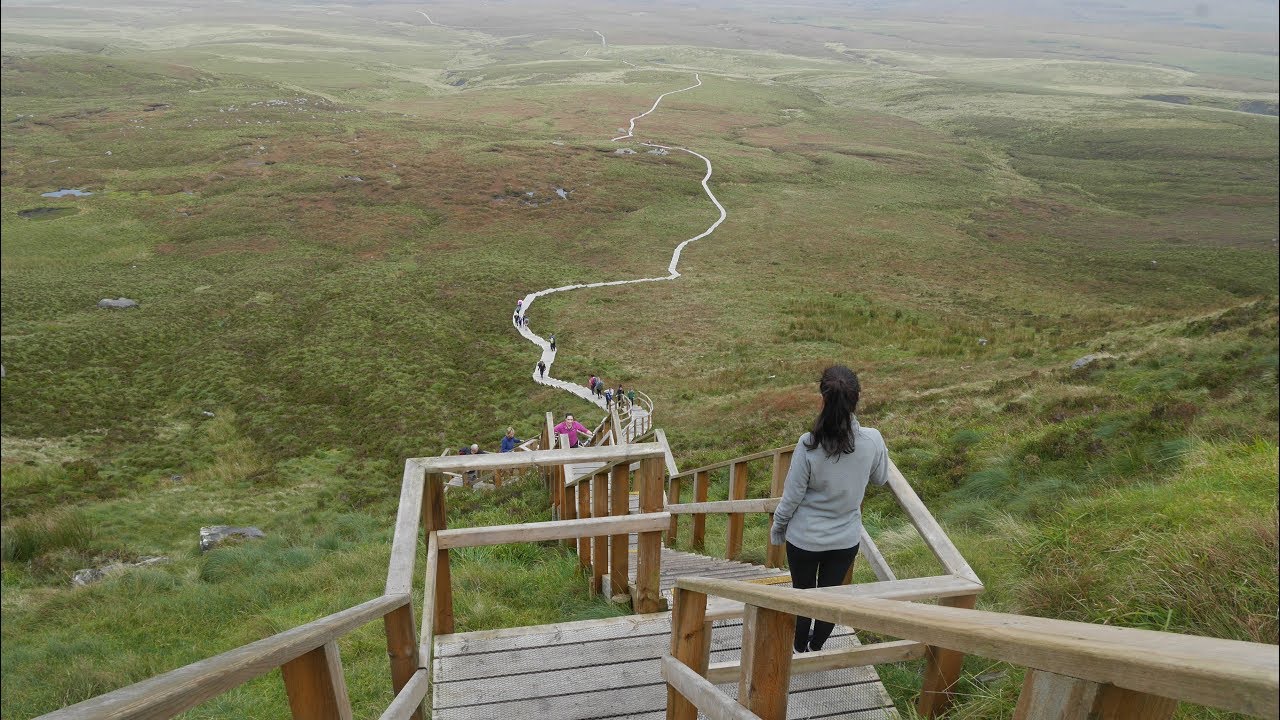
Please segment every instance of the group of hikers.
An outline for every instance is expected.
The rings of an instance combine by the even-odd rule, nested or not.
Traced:
[[[615,389],[609,388],[603,380],[592,374],[588,380],[588,389],[595,396],[604,400],[606,409],[611,408],[615,399],[620,401],[624,396],[628,399],[629,403],[634,404],[636,397],[636,392],[634,388],[624,391],[623,385],[619,384]]]

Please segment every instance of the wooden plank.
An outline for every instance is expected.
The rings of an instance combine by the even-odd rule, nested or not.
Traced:
[[[861,534],[860,545],[860,554],[864,556],[878,581],[891,581],[898,580],[873,540],[866,531],[864,526]]]
[[[916,706],[917,712],[921,717],[930,718],[939,716],[946,712],[953,699],[953,689],[960,677],[964,656],[962,651],[931,644],[926,650],[926,665],[922,679],[921,691]],[[970,595],[940,599],[939,606],[959,608],[972,610],[976,604],[977,595]]]
[[[292,715],[295,720],[352,720],[352,713],[336,643],[331,641],[282,665],[281,669]]]
[[[759,718],[684,664],[669,655],[662,659],[661,669],[663,677],[673,692],[685,698],[710,720],[759,720]]]
[[[905,479],[894,463],[890,460],[888,470],[888,486],[912,524],[916,529],[927,546],[948,573],[980,583],[981,581]]]
[[[266,673],[326,643],[343,636],[409,602],[409,595],[385,595],[309,623],[218,655],[52,712],[40,717],[57,720],[154,717],[171,717]]]
[[[671,504],[667,505],[667,511],[674,515],[687,514],[732,513],[771,513],[779,503],[779,498],[765,498],[761,499],[740,499],[719,501]]]
[[[965,579],[946,575],[832,587],[818,588],[809,591],[851,598],[873,598],[910,601],[927,600],[973,594],[981,590],[982,586]],[[711,600],[708,613],[713,619],[718,620],[741,617],[744,607],[741,602],[719,598]]]
[[[792,655],[791,674],[796,675],[918,659],[924,656],[926,647],[923,643],[909,640],[899,640],[849,648],[827,649]],[[735,682],[739,679],[741,661],[727,661],[710,665],[706,672],[707,679],[715,684]]]
[[[786,476],[789,470],[793,452],[789,450],[784,450],[774,453],[770,490],[770,497],[775,498],[780,498],[784,489]],[[785,545],[774,545],[770,540],[766,555],[766,567],[781,568],[786,565],[786,556]],[[770,520],[771,525],[773,519],[771,513]]]
[[[705,675],[710,656],[711,626],[705,619],[707,595],[683,590],[677,590],[673,598],[672,628],[670,646],[670,653],[672,657],[697,674]],[[667,689],[667,720],[697,720],[697,707],[673,687],[669,685]]]
[[[591,518],[591,482],[583,482],[578,489],[577,502],[577,515],[579,519]],[[591,544],[592,538],[585,536],[580,536],[577,541],[577,551],[581,567],[589,572],[592,564],[592,548]]]
[[[785,446],[766,450],[715,463],[679,473],[682,477],[696,474],[702,472],[709,472],[736,464],[749,462],[772,456],[780,452],[789,452],[794,450],[795,444]]]
[[[453,632],[454,622],[449,551],[439,541],[438,534],[447,530],[447,509],[444,491],[444,479],[442,473],[428,473],[426,477],[426,497],[423,510],[425,528],[429,532],[434,532],[437,536],[437,550],[434,554],[435,566],[431,572],[434,578],[434,633],[441,634]],[[428,555],[432,555],[429,544]]]
[[[703,503],[707,502],[709,490],[710,478],[709,471],[703,471],[694,475],[694,497],[695,503]],[[692,523],[692,546],[696,549],[701,550],[705,548],[705,515],[694,515]]]
[[[592,556],[592,572],[591,589],[593,593],[598,594],[603,591],[603,579],[608,567],[609,539],[607,535],[597,535],[592,538],[593,547]],[[591,485],[592,518],[603,518],[609,516],[608,486],[608,472],[597,472],[593,477]]]
[[[725,596],[743,602],[796,613],[899,638],[919,640],[931,645],[1097,682],[1107,682],[1129,690],[1267,718],[1280,718],[1280,661],[1275,646],[1059,620],[868,598],[856,599],[837,597],[826,591],[804,591],[738,582],[681,578],[676,587]]]
[[[1101,687],[1098,683],[1028,668],[1012,720],[1089,720]]]
[[[548,466],[572,463],[603,463],[634,462],[653,457],[663,458],[666,452],[660,443],[652,442],[612,446],[584,447],[534,451],[526,453],[490,453],[479,455],[411,458],[408,462],[416,465],[427,472],[460,472],[469,470],[488,471],[499,469],[513,469],[531,466]]]
[[[423,617],[419,645],[419,666],[428,668],[432,666],[435,649],[434,637],[437,633],[437,606],[439,595],[437,588],[440,556],[438,541],[438,531],[430,531],[428,534],[424,586]]]
[[[745,515],[740,512],[731,512],[728,518],[725,558],[736,560],[741,556],[743,533],[745,525]],[[729,492],[729,500],[742,500],[746,499],[748,479],[748,466],[744,461],[730,465]]]
[[[418,538],[419,520],[422,504],[425,475],[421,470],[406,462],[404,470],[386,583],[384,594],[407,594],[411,592]]]
[[[610,588],[609,592],[613,595],[627,594],[630,588],[629,581],[629,534],[618,532],[610,535]],[[611,520],[629,515],[629,468],[625,465],[617,465],[610,469],[610,491],[609,495]]]
[[[1176,700],[1166,697],[1129,690],[1112,685],[1104,685],[1099,692],[1094,711],[1098,720],[1166,720],[1174,715],[1178,704]],[[1273,718],[1278,714],[1274,709],[1268,714],[1258,716]],[[1274,693],[1272,698],[1273,706],[1276,700]],[[1231,688],[1224,688],[1229,693]]]
[[[666,471],[668,478],[673,480],[684,477],[679,472],[668,442],[664,429],[659,429],[655,430],[655,441],[663,446]]]
[[[626,534],[656,531],[660,533],[669,524],[670,514],[661,511],[657,512],[596,518],[574,519],[520,524],[452,529],[439,531],[439,541],[441,549],[498,545],[517,542],[538,542],[589,537],[601,535],[612,535],[626,538]]]
[[[669,526],[670,514],[661,512],[663,496],[663,462],[661,458],[646,458],[640,462],[637,478],[641,514],[630,516],[635,518],[651,515],[663,516],[667,521],[661,529],[637,533],[637,550],[636,601],[632,607],[636,613],[649,613],[661,610],[663,601],[660,591],[661,577],[661,531]]]
[[[421,705],[428,692],[430,685],[430,680],[427,669],[418,669],[403,688],[397,692],[396,696],[392,702],[382,714],[379,720],[422,720],[422,712]]]
[[[748,606],[744,616],[744,628],[738,698],[739,702],[762,720],[786,720],[793,639],[796,622],[794,615],[765,608]]]
[[[399,694],[419,670],[419,644],[415,631],[412,604],[407,604],[390,612],[383,617],[387,649],[390,665],[393,692]],[[410,716],[415,720],[423,720],[420,710]]]

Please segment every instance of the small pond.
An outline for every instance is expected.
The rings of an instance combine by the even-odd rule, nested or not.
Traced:
[[[18,211],[18,215],[23,218],[33,220],[48,220],[78,213],[78,209],[74,207],[41,207]]]
[[[40,194],[42,197],[51,198],[58,198],[70,196],[79,197],[84,197],[92,195],[94,193],[81,189],[68,189],[64,188],[48,192]]]

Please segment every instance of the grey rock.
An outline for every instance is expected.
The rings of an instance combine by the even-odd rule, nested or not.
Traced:
[[[999,681],[1004,680],[1008,674],[1008,670],[996,670],[980,674],[974,677],[974,681],[978,684],[983,686],[987,686]]]
[[[353,182],[364,182],[364,180],[361,176],[353,175],[344,175],[339,179],[341,179]]]
[[[648,150],[646,154],[661,156],[665,156],[670,154],[669,151],[663,148],[653,148],[655,149]]]
[[[265,537],[265,533],[256,527],[240,527],[221,525],[200,528],[200,552],[206,552],[231,539],[260,539]]]
[[[1072,370],[1078,370],[1086,368],[1099,361],[1112,358],[1114,356],[1104,353],[1090,354],[1081,357],[1074,361],[1070,366]]]
[[[201,411],[201,416],[208,418],[213,418],[215,417],[215,413],[211,411]]]
[[[636,151],[630,148],[620,148],[614,151],[614,155],[632,155],[636,154]]]
[[[484,482],[477,482],[472,487],[473,491],[490,492],[496,489],[495,484]]]
[[[72,585],[78,587],[86,586],[100,581],[111,575],[133,568],[146,567],[162,564],[169,562],[170,558],[163,556],[150,556],[131,563],[113,563],[97,568],[82,569],[75,572],[72,578]]]
[[[131,299],[121,297],[116,299],[104,298],[97,302],[97,307],[105,309],[130,309],[139,307],[138,301]]]
[[[989,344],[989,340],[984,337],[980,337],[977,341],[979,345],[984,347]]]

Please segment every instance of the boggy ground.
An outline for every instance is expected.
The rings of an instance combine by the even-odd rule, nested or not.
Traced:
[[[833,360],[853,365],[865,379],[863,421],[884,431],[897,461],[988,584],[984,608],[1276,642],[1276,120],[1223,108],[1276,96],[1269,41],[1232,26],[1217,32],[1156,23],[1144,37],[1045,38],[1015,18],[986,40],[915,18],[830,12],[711,21],[701,12],[621,16],[608,5],[566,23],[549,8],[521,6],[502,32],[431,27],[411,8],[390,4],[364,9],[229,8],[219,16],[88,11],[74,23],[54,8],[6,5],[3,80],[3,303],[4,717],[24,717],[109,690],[358,602],[380,592],[402,460],[475,441],[493,445],[508,423],[529,437],[546,410],[589,410],[526,379],[534,354],[508,324],[513,299],[542,286],[662,274],[674,245],[714,220],[696,158],[613,155],[615,128],[701,71],[704,87],[669,98],[638,126],[637,138],[687,146],[713,158],[713,187],[731,214],[719,231],[685,251],[680,281],[584,291],[544,299],[530,316],[535,331],[558,334],[563,377],[600,376],[650,393],[683,467],[794,441],[812,415],[816,374]],[[504,627],[619,612],[587,597],[572,560],[551,547],[515,546],[460,554],[455,572],[461,628]],[[342,646],[357,712],[373,714],[390,699],[376,626]],[[900,577],[932,573],[931,559],[891,505],[873,493],[866,516]],[[534,483],[481,499],[450,496],[454,525],[546,519]],[[1007,717],[1020,675],[970,658],[959,717]],[[278,679],[270,676],[198,709],[196,716],[277,716],[286,706]],[[201,555],[193,549],[199,526],[257,523],[269,540]],[[161,553],[174,561],[77,590],[67,586],[74,569]],[[885,679],[904,710],[918,687],[918,666],[885,668]],[[436,22],[481,26],[495,17],[444,5]],[[34,207],[71,207],[79,213],[34,221],[18,213]],[[748,526],[747,554],[761,555],[766,529],[758,518]],[[100,297],[136,297],[138,311],[97,310]],[[62,186],[94,191],[77,201],[38,197]],[[1188,106],[1141,99],[1160,93],[1195,95]],[[1101,358],[1081,371],[1068,366],[1088,352]]]

